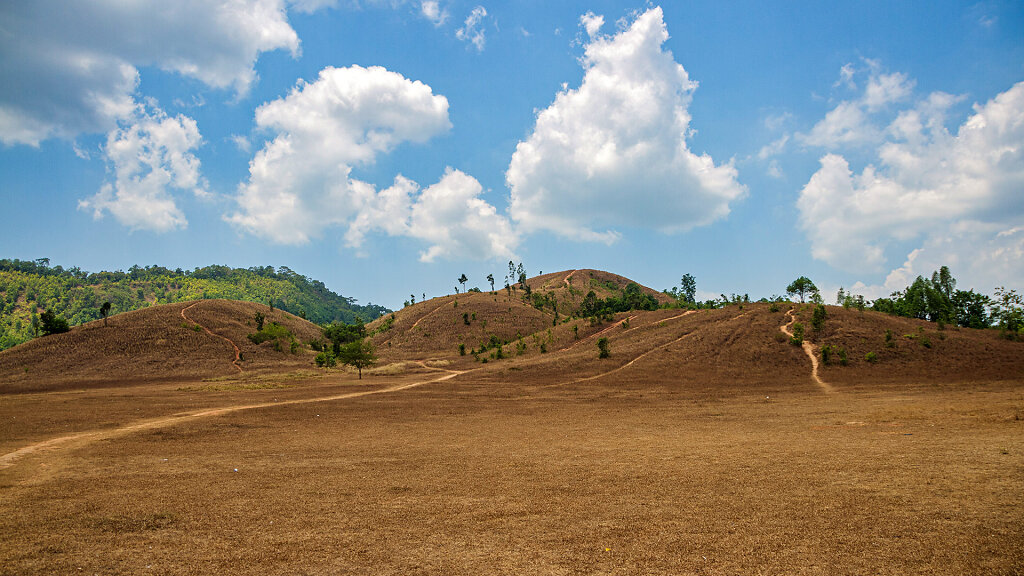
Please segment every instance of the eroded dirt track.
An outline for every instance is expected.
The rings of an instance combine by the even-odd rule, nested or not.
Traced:
[[[801,346],[807,356],[810,360],[812,365],[811,376],[815,383],[825,392],[830,394],[836,392],[834,387],[820,378],[819,373],[819,364],[814,345],[803,339]],[[780,326],[780,331],[791,339],[793,337],[792,326],[797,320],[791,307],[785,314],[790,318],[789,322],[784,325]]]
[[[186,316],[186,311],[198,305],[200,301],[183,308],[180,313],[183,320],[190,322],[200,327],[206,333],[211,336],[225,340],[234,348],[234,357],[232,364],[236,370],[240,373],[244,372],[240,365],[241,355],[240,349],[234,341],[227,337],[213,332],[208,328],[195,320]]]
[[[73,446],[78,446],[101,440],[114,438],[141,431],[157,429],[178,424],[191,420],[223,415],[235,412],[273,407],[343,400],[373,395],[397,392],[424,385],[448,380],[466,372],[449,370],[428,366],[424,363],[418,362],[423,367],[431,370],[447,372],[444,376],[378,389],[344,393],[320,397],[227,406],[180,413],[169,416],[146,420],[118,428],[107,430],[86,431],[58,437],[35,443],[0,456],[0,469],[8,468],[18,460],[31,454]]]

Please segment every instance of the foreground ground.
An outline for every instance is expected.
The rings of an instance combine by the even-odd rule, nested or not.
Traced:
[[[96,431],[13,458],[0,468],[0,574],[1020,574],[1024,572],[1024,391],[1019,381],[843,387],[828,395],[806,375],[789,381],[646,385],[625,371],[577,383],[562,376],[527,377],[514,369],[498,371],[493,364],[456,375],[443,365],[406,364],[394,373],[357,380],[347,374],[151,384],[137,387],[6,395],[0,398],[0,453],[81,431]],[[250,405],[261,407],[206,414],[210,408]]]

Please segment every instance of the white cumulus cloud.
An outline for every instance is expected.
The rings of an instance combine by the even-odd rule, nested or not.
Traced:
[[[352,67],[323,69],[314,83],[300,82],[287,97],[262,105],[256,112],[257,128],[275,134],[251,160],[249,181],[240,186],[236,198],[238,210],[224,218],[243,231],[282,244],[304,244],[331,228],[345,228],[346,245],[359,250],[368,234],[375,232],[419,239],[429,244],[420,259],[431,261],[440,257],[507,257],[518,243],[507,219],[481,198],[482,188],[475,178],[450,168],[439,182],[421,192],[418,183],[398,175],[391,186],[380,191],[353,176],[354,169],[371,163],[403,142],[421,142],[450,129],[447,98],[432,93],[431,87],[380,67]]]
[[[78,134],[112,130],[120,119],[131,117],[136,103],[134,96],[141,67],[152,66],[197,79],[213,88],[233,90],[244,95],[257,77],[253,65],[261,52],[284,48],[295,54],[299,48],[298,37],[287,21],[284,0],[205,0],[109,2],[104,0],[81,0],[71,6],[60,0],[38,0],[30,2],[0,2],[0,51],[4,56],[0,61],[0,141],[7,145],[26,144],[34,146],[51,137],[73,138]]]
[[[836,149],[844,146],[876,144],[882,140],[884,133],[882,127],[877,125],[874,117],[876,113],[883,111],[891,105],[907,100],[912,92],[914,83],[901,73],[888,74],[881,72],[879,64],[873,61],[867,61],[867,84],[862,94],[856,99],[840,101],[822,120],[815,124],[809,133],[798,135],[799,140],[807,145],[831,149]],[[834,86],[844,86],[852,89],[856,88],[855,78],[859,73],[850,63],[841,67],[840,78]]]
[[[483,189],[478,181],[465,173],[449,168],[439,182],[427,188],[412,206],[409,235],[430,243],[429,249],[421,253],[421,260],[428,262],[433,261],[439,257],[482,259],[495,258],[504,259],[513,257],[518,241],[507,218],[498,214],[495,208],[479,197]]]
[[[105,184],[97,194],[78,203],[81,210],[92,210],[98,220],[107,211],[122,224],[132,229],[165,232],[186,227],[188,222],[172,196],[172,190],[190,191],[199,196],[206,196],[206,183],[200,172],[200,162],[191,152],[201,145],[202,139],[194,120],[184,116],[169,117],[159,109],[149,112],[140,107],[132,119],[109,133],[103,152],[114,174],[114,182]]]
[[[440,258],[481,260],[495,258],[502,260],[514,258],[520,240],[506,217],[499,214],[495,208],[480,197],[483,191],[481,184],[472,176],[448,167],[438,183],[423,190],[414,182],[401,176],[396,177],[393,185],[376,193],[370,185],[360,186],[361,208],[349,226],[345,238],[350,247],[359,248],[369,232],[380,231],[392,236],[416,238],[429,244],[428,248],[420,253],[420,261],[431,262]]]
[[[239,210],[226,219],[249,233],[287,244],[304,244],[328,227],[348,222],[358,210],[359,189],[349,178],[353,165],[372,163],[378,154],[388,152],[402,142],[422,142],[449,129],[448,102],[444,96],[434,95],[430,87],[380,67],[353,66],[346,68],[325,68],[314,83],[299,82],[288,96],[263,105],[256,110],[256,127],[276,134],[250,161],[250,180],[241,186],[237,198]]]
[[[615,227],[632,226],[675,232],[710,223],[729,214],[729,204],[746,193],[731,163],[717,165],[709,155],[692,153],[687,144],[691,120],[688,107],[697,84],[662,46],[668,38],[661,8],[655,7],[640,15],[631,24],[613,36],[594,36],[586,46],[582,63],[586,72],[580,87],[559,92],[553,104],[538,114],[532,135],[518,144],[505,177],[511,190],[510,214],[523,231],[547,230],[572,238],[611,242],[618,237]],[[597,33],[596,16],[586,15],[581,24]]]
[[[801,225],[811,241],[813,256],[839,268],[863,272],[885,270],[887,248],[898,243],[917,245],[901,269],[926,275],[943,264],[958,268],[981,285],[1002,278],[1024,283],[1024,195],[1024,83],[1019,83],[984,104],[975,104],[973,113],[952,133],[946,127],[946,116],[959,97],[937,92],[900,113],[883,132],[885,140],[877,149],[877,159],[857,173],[842,154],[830,153],[821,158],[821,167],[801,190],[798,205]],[[899,273],[889,285],[903,280]]]

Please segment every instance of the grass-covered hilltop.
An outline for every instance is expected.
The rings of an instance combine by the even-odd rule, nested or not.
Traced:
[[[121,271],[89,273],[78,268],[50,267],[48,258],[31,261],[0,259],[0,351],[34,338],[40,325],[40,316],[45,310],[73,326],[104,317],[101,310],[105,302],[110,302],[109,315],[161,304],[216,298],[264,303],[292,313],[319,324],[338,322],[353,323],[357,317],[368,322],[387,312],[386,308],[373,304],[357,305],[355,300],[332,292],[321,282],[299,274],[286,267],[274,268],[270,266],[244,269],[215,265],[189,270],[170,270],[161,266],[131,267],[127,272]]]

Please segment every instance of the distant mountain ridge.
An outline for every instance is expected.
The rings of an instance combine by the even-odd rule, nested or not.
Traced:
[[[338,321],[352,323],[358,317],[368,322],[388,312],[387,308],[375,304],[358,305],[354,299],[332,292],[323,283],[297,273],[286,267],[254,267],[245,269],[214,265],[188,270],[172,270],[159,266],[134,266],[125,271],[89,273],[78,268],[50,267],[47,258],[31,261],[0,259],[0,351],[31,339],[34,334],[33,320],[45,309],[65,319],[73,326],[101,318],[100,307],[107,301],[112,303],[111,315],[160,304],[217,298],[268,304],[320,324]]]

